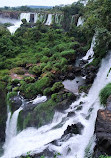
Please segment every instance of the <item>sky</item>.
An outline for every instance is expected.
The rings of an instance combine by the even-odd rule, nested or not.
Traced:
[[[0,7],[8,6],[12,7],[17,6],[32,5],[41,6],[53,6],[63,4],[73,4],[71,3],[78,1],[76,0],[0,0]]]

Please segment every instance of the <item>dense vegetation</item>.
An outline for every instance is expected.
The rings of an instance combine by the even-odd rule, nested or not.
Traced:
[[[59,103],[68,98],[72,101],[72,94],[64,90],[64,85],[63,87],[62,81],[66,79],[72,79],[75,77],[70,75],[70,73],[74,73],[74,64],[77,56],[79,55],[84,56],[90,47],[91,42],[94,35],[96,36],[96,41],[94,59],[90,65],[97,66],[100,62],[102,58],[106,55],[111,48],[111,21],[110,23],[111,15],[111,0],[89,0],[88,4],[85,7],[81,2],[83,1],[81,0],[69,6],[61,7],[56,7],[50,10],[55,12],[57,11],[62,12],[64,15],[61,25],[52,24],[51,26],[44,26],[41,22],[36,23],[34,27],[30,24],[25,21],[17,31],[12,36],[5,26],[0,26],[0,85],[2,85],[0,91],[3,91],[3,87],[8,92],[7,99],[11,107],[11,103],[10,98],[16,96],[18,91],[27,99],[31,99],[35,98],[38,94],[42,95],[46,95],[48,97],[48,101],[39,105],[39,106],[34,109],[34,116],[32,112],[28,113],[24,120],[23,124],[21,124],[21,113],[19,118],[18,125],[19,129],[23,129],[30,125],[30,122],[35,119],[39,127],[49,121],[50,121],[53,116],[56,106],[60,106]],[[100,92],[100,97],[101,103],[105,105],[107,99],[111,93],[111,82]],[[81,16],[84,20],[83,26],[76,27],[77,22],[71,23],[72,16],[76,17],[77,19]],[[27,7],[21,7],[19,11],[29,11]],[[45,114],[45,119],[41,117]],[[6,11],[10,8],[5,8]],[[4,103],[5,101],[1,101]]]

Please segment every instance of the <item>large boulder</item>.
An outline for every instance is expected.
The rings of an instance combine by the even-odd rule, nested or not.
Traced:
[[[110,105],[109,103],[109,107],[107,104],[107,108],[104,110],[99,110],[97,116],[95,131],[97,139],[97,143],[95,148],[94,157],[94,158],[98,158],[101,155],[111,155],[111,111],[107,110],[108,108],[109,110]]]

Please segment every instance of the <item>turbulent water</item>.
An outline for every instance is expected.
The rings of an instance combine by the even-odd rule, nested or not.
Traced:
[[[100,91],[111,79],[111,73],[107,76],[109,69],[111,66],[111,51],[108,56],[104,59],[103,58],[102,63],[96,78],[87,96],[81,95],[80,99],[71,104],[69,108],[62,113],[60,113],[56,112],[53,119],[52,123],[49,124],[42,127],[38,129],[34,128],[28,128],[24,130],[17,134],[14,131],[13,138],[9,139],[8,143],[5,143],[5,150],[4,154],[2,158],[7,158],[7,154],[9,158],[13,158],[17,156],[19,156],[26,153],[30,151],[33,153],[39,153],[45,149],[47,148],[51,151],[57,153],[61,153],[61,158],[82,158],[87,157],[85,151],[87,151],[87,154],[91,152],[92,152],[94,145],[95,145],[93,136],[94,132],[95,120],[96,120],[97,112],[100,107],[99,97],[98,96]],[[66,136],[63,140],[61,138],[67,128],[68,125],[77,124],[78,122],[82,124],[84,127],[81,134],[74,134],[70,137]],[[14,125],[15,126],[18,114],[21,109],[17,109],[19,110],[15,111],[9,123],[13,122],[13,117],[16,117]],[[75,114],[70,117],[66,116],[71,112],[75,112]],[[77,110],[77,108],[81,106],[82,106],[82,110]],[[52,142],[53,141],[56,140],[56,145],[50,142]],[[11,127],[12,129],[10,130],[13,130],[13,126]],[[7,130],[9,130],[7,125]],[[9,122],[9,120],[6,121]],[[87,149],[89,148],[90,150]]]

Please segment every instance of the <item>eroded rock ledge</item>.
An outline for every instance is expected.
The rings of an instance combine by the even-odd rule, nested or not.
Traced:
[[[104,110],[100,110],[98,111],[96,123],[95,130],[97,140],[97,144],[95,148],[94,157],[94,158],[98,158],[101,155],[106,155],[110,156],[111,154],[111,96],[109,96],[109,98],[107,100],[107,104],[105,109]]]

